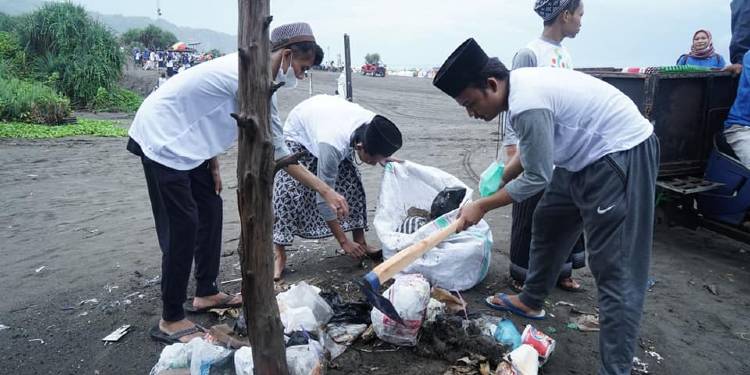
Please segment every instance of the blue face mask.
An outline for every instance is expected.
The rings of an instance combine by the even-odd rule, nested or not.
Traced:
[[[297,87],[298,81],[296,76],[292,64],[291,60],[286,73],[283,70],[284,63],[284,59],[282,55],[282,61],[280,65],[279,70],[274,80],[278,83],[284,82],[285,83],[281,88],[293,89]]]

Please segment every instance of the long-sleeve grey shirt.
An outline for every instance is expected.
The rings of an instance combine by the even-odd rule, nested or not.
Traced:
[[[524,151],[520,153],[521,163],[524,169],[521,175],[506,185],[505,189],[515,202],[521,202],[544,190],[551,180],[554,167],[554,118],[552,112],[547,109],[532,109],[513,116],[512,122],[514,131],[518,135],[520,148]]]

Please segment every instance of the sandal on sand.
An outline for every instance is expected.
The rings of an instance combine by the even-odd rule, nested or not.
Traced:
[[[186,302],[183,307],[185,311],[192,313],[203,313],[207,312],[212,309],[233,308],[241,307],[243,303],[230,303],[236,296],[232,294],[228,294],[222,301],[215,305],[209,306],[202,308],[195,308],[191,302],[189,301]]]
[[[155,341],[164,343],[169,344],[181,343],[180,338],[198,333],[205,333],[205,330],[201,327],[197,325],[193,326],[193,327],[170,334],[161,331],[158,322],[149,332],[150,337]]]
[[[559,288],[565,291],[575,293],[581,293],[586,292],[586,290],[579,282],[579,286],[577,288],[575,287],[571,287],[563,284],[562,282],[558,281],[557,286]]]
[[[501,311],[506,311],[524,318],[532,320],[544,320],[546,317],[546,312],[542,309],[540,313],[534,315],[526,313],[518,307],[514,306],[508,297],[505,293],[498,293],[497,295],[488,297],[485,299],[485,303],[490,307],[496,310]],[[493,303],[493,297],[499,298],[503,303],[503,305]]]

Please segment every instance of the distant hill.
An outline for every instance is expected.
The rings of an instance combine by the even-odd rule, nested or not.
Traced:
[[[132,28],[143,28],[151,24],[171,32],[175,34],[179,40],[190,43],[201,43],[198,47],[199,50],[206,51],[215,48],[225,53],[234,51],[237,47],[237,36],[228,34],[207,29],[201,29],[178,26],[162,19],[157,20],[146,17],[137,17],[117,15],[106,15],[93,12],[89,12],[91,16],[104,24],[117,33],[122,33]],[[45,1],[35,0],[0,0],[0,12],[12,15],[18,15],[30,12],[42,5]]]

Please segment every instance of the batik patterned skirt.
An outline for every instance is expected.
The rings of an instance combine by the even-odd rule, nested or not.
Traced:
[[[327,224],[323,219],[317,208],[317,192],[305,186],[291,176],[284,170],[281,170],[275,175],[273,194],[273,206],[275,217],[273,232],[273,240],[275,244],[287,246],[291,245],[295,236],[310,239],[317,239],[331,237],[332,233]],[[349,158],[340,164],[334,189],[345,198],[349,206],[349,215],[338,222],[346,233],[356,229],[367,229],[367,217],[366,198],[359,171]],[[287,141],[287,146],[292,154],[299,152],[304,153],[299,160],[299,164],[305,167],[316,176],[318,160],[303,146],[299,142]]]

